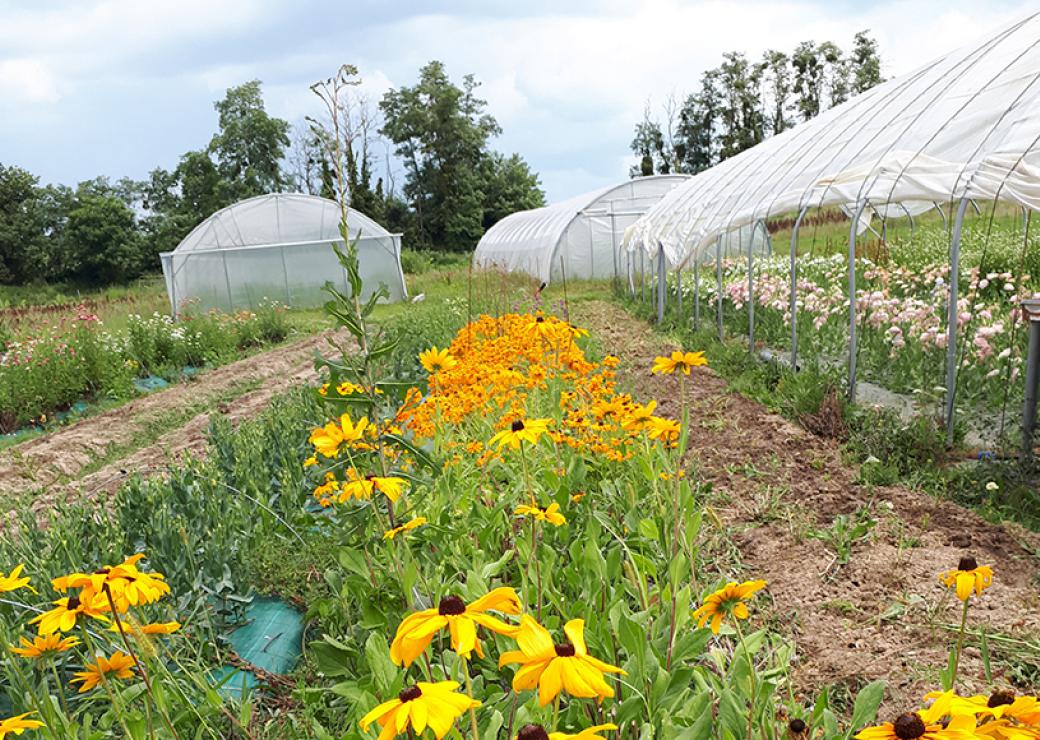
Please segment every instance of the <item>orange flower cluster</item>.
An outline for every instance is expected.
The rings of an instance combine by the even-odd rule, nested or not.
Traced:
[[[617,359],[609,356],[599,363],[590,361],[575,340],[587,333],[556,317],[538,314],[508,314],[497,317],[485,315],[460,330],[451,345],[441,353],[452,360],[437,367],[425,396],[413,389],[396,419],[419,438],[431,438],[438,426],[450,425],[465,431],[467,421],[474,418],[494,419],[495,429],[507,429],[514,421],[528,419],[539,410],[526,407],[530,391],[560,388],[559,399],[562,423],[552,425],[547,434],[556,443],[612,460],[628,459],[645,434],[664,443],[674,443],[678,436],[677,423],[652,415],[653,407],[636,404],[628,395],[617,395],[614,378]],[[445,449],[455,449],[459,460],[462,453],[477,454],[480,465],[501,454],[475,441],[445,442]]]

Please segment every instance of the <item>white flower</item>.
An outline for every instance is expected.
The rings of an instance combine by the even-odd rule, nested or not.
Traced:
[[[999,485],[994,481],[990,481],[985,485],[986,490],[991,492],[999,490]]]

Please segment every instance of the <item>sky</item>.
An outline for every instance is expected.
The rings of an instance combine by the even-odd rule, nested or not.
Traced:
[[[46,182],[71,184],[98,176],[143,178],[155,167],[173,168],[184,151],[204,148],[218,126],[213,104],[227,88],[252,79],[262,80],[268,112],[297,124],[321,108],[308,86],[349,62],[359,67],[366,95],[376,102],[387,88],[414,84],[420,67],[432,59],[442,60],[455,82],[472,72],[482,84],[480,91],[504,132],[491,143],[503,153],[520,153],[538,174],[551,202],[625,179],[634,159],[629,151],[633,128],[648,103],[656,115],[670,94],[678,97],[695,88],[702,72],[720,63],[723,52],[738,50],[756,58],[769,47],[789,51],[801,40],[831,40],[846,48],[857,31],[869,29],[879,43],[885,77],[898,76],[1033,9],[1022,0],[915,0],[911,2],[863,2],[859,0],[691,0],[554,0],[428,2],[407,0],[0,0],[0,164],[24,167]],[[395,167],[398,189],[404,173]]]

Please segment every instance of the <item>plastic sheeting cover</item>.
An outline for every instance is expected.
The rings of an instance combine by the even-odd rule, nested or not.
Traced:
[[[670,265],[679,266],[694,253],[711,248],[717,235],[766,217],[797,212],[803,208],[868,202],[873,209],[904,202],[917,211],[922,203],[953,202],[965,198],[1008,201],[1040,210],[1040,13],[1035,13],[946,55],[909,74],[888,81],[699,174],[670,192],[631,229],[625,246],[656,254],[660,242]]]
[[[162,268],[174,315],[187,303],[195,310],[219,309],[225,311],[255,308],[264,301],[277,301],[294,307],[321,306],[329,297],[321,288],[327,280],[346,290],[346,275],[330,245],[342,242],[339,232],[340,208],[333,200],[301,194],[272,194],[245,200],[218,211],[193,230],[173,252],[161,254]],[[367,299],[382,283],[388,287],[391,301],[399,301],[407,296],[400,260],[400,235],[391,234],[356,209],[348,209],[348,226],[351,239],[357,239],[360,272],[366,287],[362,299]]]
[[[511,214],[491,227],[478,243],[474,256],[474,264],[479,267],[495,267],[510,272],[524,272],[546,283],[563,278],[578,279],[615,277],[623,272],[617,258],[624,231],[668,192],[688,178],[684,175],[662,175],[634,179],[540,208]]]

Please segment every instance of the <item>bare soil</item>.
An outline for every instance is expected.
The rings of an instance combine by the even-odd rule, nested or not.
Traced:
[[[276,395],[293,386],[311,382],[317,377],[314,367],[314,352],[326,349],[331,333],[310,336],[204,373],[192,379],[73,424],[46,435],[0,451],[0,499],[12,506],[31,508],[43,523],[45,512],[59,502],[88,498],[115,491],[128,474],[154,472],[187,455],[197,456],[206,454],[206,432],[212,414],[220,413],[233,422],[256,415]],[[147,434],[148,429],[194,407],[207,409],[166,432],[138,447],[134,442]],[[113,458],[96,469],[97,461]],[[123,456],[111,453],[122,449],[128,452]]]
[[[955,634],[946,626],[960,624],[960,604],[938,582],[937,574],[956,567],[962,555],[994,567],[994,585],[973,605],[968,625],[1034,641],[1040,633],[1040,537],[1013,524],[991,524],[967,508],[901,487],[876,488],[857,484],[858,469],[845,463],[838,443],[794,424],[728,389],[726,381],[709,368],[696,368],[684,386],[693,427],[687,457],[692,474],[712,487],[704,499],[715,509],[725,531],[707,534],[723,535],[735,544],[740,556],[708,563],[707,582],[722,578],[766,578],[772,603],[768,619],[795,640],[798,655],[791,668],[795,685],[808,693],[828,684],[852,693],[871,680],[886,679],[889,692],[882,712],[898,712],[918,705],[925,692],[939,687],[938,672],[944,666]],[[679,417],[679,378],[650,375],[653,358],[677,347],[614,304],[596,301],[575,306],[576,320],[599,338],[604,349],[620,357],[619,379],[640,397],[657,399],[662,414]],[[809,534],[830,529],[840,514],[853,519],[864,509],[877,522],[868,536],[854,543],[848,564],[839,563],[833,548]],[[977,637],[969,637],[961,674],[971,687],[988,692]],[[996,684],[1008,684],[1015,655],[991,640]]]

